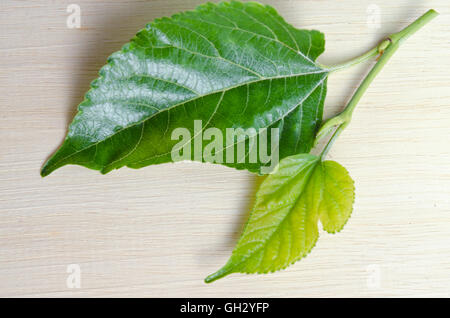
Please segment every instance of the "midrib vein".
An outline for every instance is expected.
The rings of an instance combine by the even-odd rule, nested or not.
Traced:
[[[123,127],[109,136],[90,145],[74,152],[49,165],[47,169],[50,169],[56,166],[60,163],[74,156],[79,153],[87,150],[115,136],[125,130],[133,127],[138,125],[151,119],[157,115],[170,110],[174,108],[188,103],[195,100],[203,98],[207,96],[222,92],[223,93],[238,87],[242,86],[256,83],[269,80],[305,76],[315,74],[327,74],[328,70],[321,69],[314,72],[294,74],[262,78],[247,82],[240,83],[226,88],[214,91],[209,92],[205,94],[196,96],[192,98],[182,102],[163,109],[158,112],[156,112],[148,117],[134,123],[128,126]],[[320,84],[327,75],[319,80]],[[70,134],[70,127],[69,129],[69,136]]]

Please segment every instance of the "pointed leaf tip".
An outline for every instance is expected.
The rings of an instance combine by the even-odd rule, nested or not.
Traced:
[[[40,173],[41,177],[45,177],[49,175],[60,166],[56,165],[55,164],[55,157],[57,153],[55,153],[48,159],[46,161],[42,167],[40,171]]]
[[[223,267],[217,271],[207,276],[204,280],[205,283],[211,283],[232,273],[231,272],[231,271],[224,266],[225,267]]]
[[[41,177],[45,177],[49,175],[52,171],[53,170],[49,169],[48,164],[48,160],[41,169],[40,172]]]

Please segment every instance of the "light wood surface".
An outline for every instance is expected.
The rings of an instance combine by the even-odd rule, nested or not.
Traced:
[[[203,278],[223,264],[229,256],[248,215],[248,208],[254,194],[255,176],[220,166],[183,163],[154,166],[138,170],[124,168],[105,175],[78,166],[66,166],[43,180],[39,175],[39,168],[62,141],[77,106],[108,55],[117,50],[148,22],[155,18],[193,8],[202,1],[175,0],[151,1],[22,1],[2,0],[0,4],[0,296],[174,296],[276,297],[377,296],[450,296],[450,4],[448,0],[414,1],[309,0],[269,1],[289,22],[298,27],[319,29],[326,34],[326,53],[318,60],[326,65],[344,61],[369,49],[385,36],[402,28],[432,7],[442,14],[405,43],[371,86],[358,107],[352,123],[335,145],[329,156],[348,168],[356,183],[357,194],[353,215],[341,234],[331,235],[322,232],[317,245],[309,256],[284,271],[269,275],[233,275],[210,285],[203,284]],[[342,108],[368,68],[368,64],[331,75],[326,103],[326,117]],[[81,9],[81,29],[67,27],[67,5],[77,3]],[[67,288],[68,264],[79,264],[81,271],[81,288]],[[375,23],[378,9],[380,25]]]

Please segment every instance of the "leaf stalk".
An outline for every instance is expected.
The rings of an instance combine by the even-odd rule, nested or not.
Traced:
[[[378,53],[381,54],[377,62],[363,80],[343,111],[337,115],[324,122],[316,136],[315,145],[321,139],[329,134],[334,130],[333,134],[329,141],[324,148],[321,154],[322,161],[323,160],[333,144],[343,130],[348,126],[351,121],[353,112],[365,92],[375,78],[405,40],[420,29],[439,14],[435,10],[431,9],[424,14],[408,26],[399,32],[391,34],[388,38],[383,41],[376,47],[360,57],[333,67],[330,70],[335,70],[348,67],[375,55]]]
[[[390,42],[388,40],[384,40],[378,45],[369,51],[357,57],[339,64],[336,64],[332,66],[324,66],[330,71],[328,72],[333,73],[340,70],[346,69],[364,62],[371,59],[379,54],[382,54],[384,50]]]

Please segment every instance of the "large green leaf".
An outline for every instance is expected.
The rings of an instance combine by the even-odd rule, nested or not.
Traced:
[[[210,282],[232,273],[266,273],[282,269],[307,255],[314,246],[318,238],[318,219],[322,224],[325,231],[333,233],[341,230],[350,216],[354,199],[354,186],[353,181],[344,167],[333,161],[321,161],[319,157],[307,154],[300,154],[283,159],[276,170],[265,179],[257,193],[255,205],[242,235],[229,260],[223,268],[206,278],[206,282]]]
[[[199,6],[196,10],[177,14],[170,18],[158,19],[149,24],[119,51],[112,55],[80,105],[63,144],[44,166],[41,172],[43,176],[64,165],[77,164],[106,173],[123,166],[134,168],[171,161],[171,151],[178,141],[170,139],[174,128],[185,127],[194,135],[194,120],[202,120],[201,129],[215,127],[225,134],[226,128],[258,129],[267,128],[280,128],[280,158],[298,153],[309,152],[317,129],[321,121],[328,71],[318,66],[314,60],[324,51],[324,35],[317,31],[299,30],[286,23],[273,8],[253,2],[243,3],[233,1]],[[254,163],[231,162],[226,165],[259,173],[263,164],[259,159]],[[215,149],[220,154],[223,149]]]

